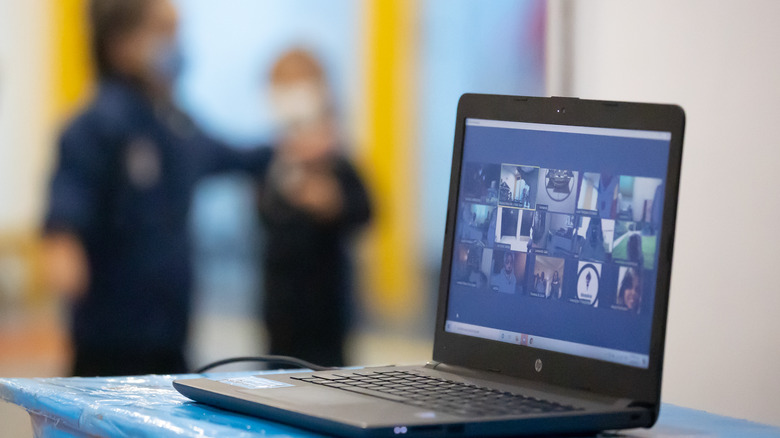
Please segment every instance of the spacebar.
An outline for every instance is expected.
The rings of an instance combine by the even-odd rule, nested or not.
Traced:
[[[407,401],[407,398],[372,390],[366,389],[359,387],[340,387],[340,389],[353,392],[394,401],[402,402]]]

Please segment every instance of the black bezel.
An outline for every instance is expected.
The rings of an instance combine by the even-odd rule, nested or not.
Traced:
[[[573,98],[551,98],[465,94],[459,100],[456,125],[448,206],[440,281],[433,359],[438,362],[475,369],[487,370],[518,377],[625,398],[657,406],[660,401],[661,382],[668,300],[682,153],[685,116],[682,107],[671,105],[584,100]],[[507,121],[672,132],[664,200],[662,233],[660,240],[657,286],[654,308],[649,367],[644,369],[522,346],[445,332],[445,325],[454,240],[458,195],[466,118],[477,118]],[[535,371],[536,359],[541,359],[543,366],[540,372]]]

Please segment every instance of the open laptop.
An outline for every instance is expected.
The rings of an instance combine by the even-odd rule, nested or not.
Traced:
[[[472,436],[589,433],[604,430],[652,426],[659,415],[662,365],[685,115],[679,106],[585,100],[465,94],[458,104],[451,178],[432,361],[424,365],[266,375],[220,380],[205,378],[175,380],[176,390],[196,401],[329,434],[351,436]]]

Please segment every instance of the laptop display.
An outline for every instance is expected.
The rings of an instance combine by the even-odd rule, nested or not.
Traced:
[[[465,129],[461,174],[445,329],[450,333],[482,338],[648,369],[661,231],[663,200],[672,134],[668,132],[553,125],[467,118]]]

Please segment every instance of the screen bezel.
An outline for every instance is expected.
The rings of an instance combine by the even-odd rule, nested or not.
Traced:
[[[673,246],[681,164],[685,114],[680,106],[670,105],[584,100],[572,98],[557,98],[464,94],[459,100],[457,116],[440,280],[433,360],[437,362],[489,371],[574,388],[655,404],[659,403]],[[446,332],[445,328],[455,234],[466,121],[470,118],[561,125],[671,132],[671,137],[664,198],[662,232],[660,238],[659,255],[648,368],[644,369],[631,366],[580,357],[529,347]],[[538,359],[542,364],[541,371],[536,371]]]

